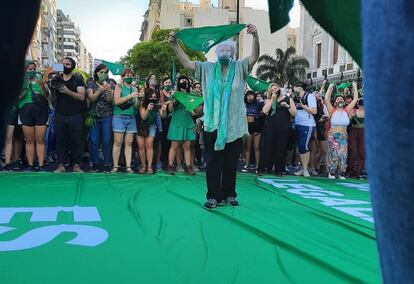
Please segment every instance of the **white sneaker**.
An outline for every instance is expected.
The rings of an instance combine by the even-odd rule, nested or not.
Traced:
[[[304,170],[303,172],[303,176],[307,178],[311,177],[308,170]]]
[[[195,166],[192,167],[194,172],[199,172],[200,170]]]
[[[302,176],[303,175],[303,171],[301,170],[299,171],[294,173],[294,175],[298,176]]]
[[[339,176],[339,179],[342,180],[346,180],[346,177],[344,176]]]
[[[184,170],[182,166],[177,166],[176,171],[179,172],[184,172]]]
[[[333,175],[332,176],[329,172],[328,177],[328,178],[333,180],[337,178]]]

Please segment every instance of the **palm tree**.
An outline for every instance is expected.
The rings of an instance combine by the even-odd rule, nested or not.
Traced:
[[[257,77],[263,80],[275,82],[282,86],[289,84],[293,85],[305,76],[306,70],[309,66],[308,60],[304,57],[296,55],[296,49],[293,47],[289,47],[285,52],[281,49],[277,48],[275,52],[276,57],[271,56],[267,54],[260,56],[258,60],[258,67],[256,73]]]

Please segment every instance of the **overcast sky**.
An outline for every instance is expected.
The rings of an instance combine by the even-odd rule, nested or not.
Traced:
[[[148,6],[148,0],[121,0],[117,1],[109,0],[57,0],[58,8],[63,10],[63,12],[69,16],[81,30],[81,37],[87,48],[94,58],[103,59],[109,61],[116,61],[128,51],[133,45],[139,41],[140,31],[143,16]],[[246,6],[258,9],[268,10],[267,0],[245,0]],[[292,21],[290,25],[294,27],[299,26],[299,9],[298,0],[295,0],[295,6],[291,14]],[[212,0],[213,5],[217,6],[217,0]],[[198,3],[198,0],[191,0],[189,2]]]

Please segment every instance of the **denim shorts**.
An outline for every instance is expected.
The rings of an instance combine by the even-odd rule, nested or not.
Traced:
[[[112,124],[112,128],[114,132],[123,133],[134,134],[137,132],[137,128],[135,116],[121,115],[114,115],[113,117]]]

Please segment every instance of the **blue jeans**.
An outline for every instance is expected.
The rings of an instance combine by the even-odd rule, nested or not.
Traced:
[[[375,220],[377,237],[384,283],[414,283],[414,211],[414,177],[413,173],[414,155],[414,129],[412,125],[413,111],[413,94],[414,62],[413,57],[414,35],[414,19],[412,13],[414,9],[414,2],[410,0],[361,0],[362,15],[364,90],[366,115],[365,119],[366,143],[369,179]]]
[[[95,166],[99,164],[99,148],[100,144],[102,144],[104,159],[104,165],[110,165],[111,161],[112,135],[112,117],[106,117],[104,118],[97,118],[94,126],[90,128],[89,133],[91,146],[92,156],[92,161]]]

